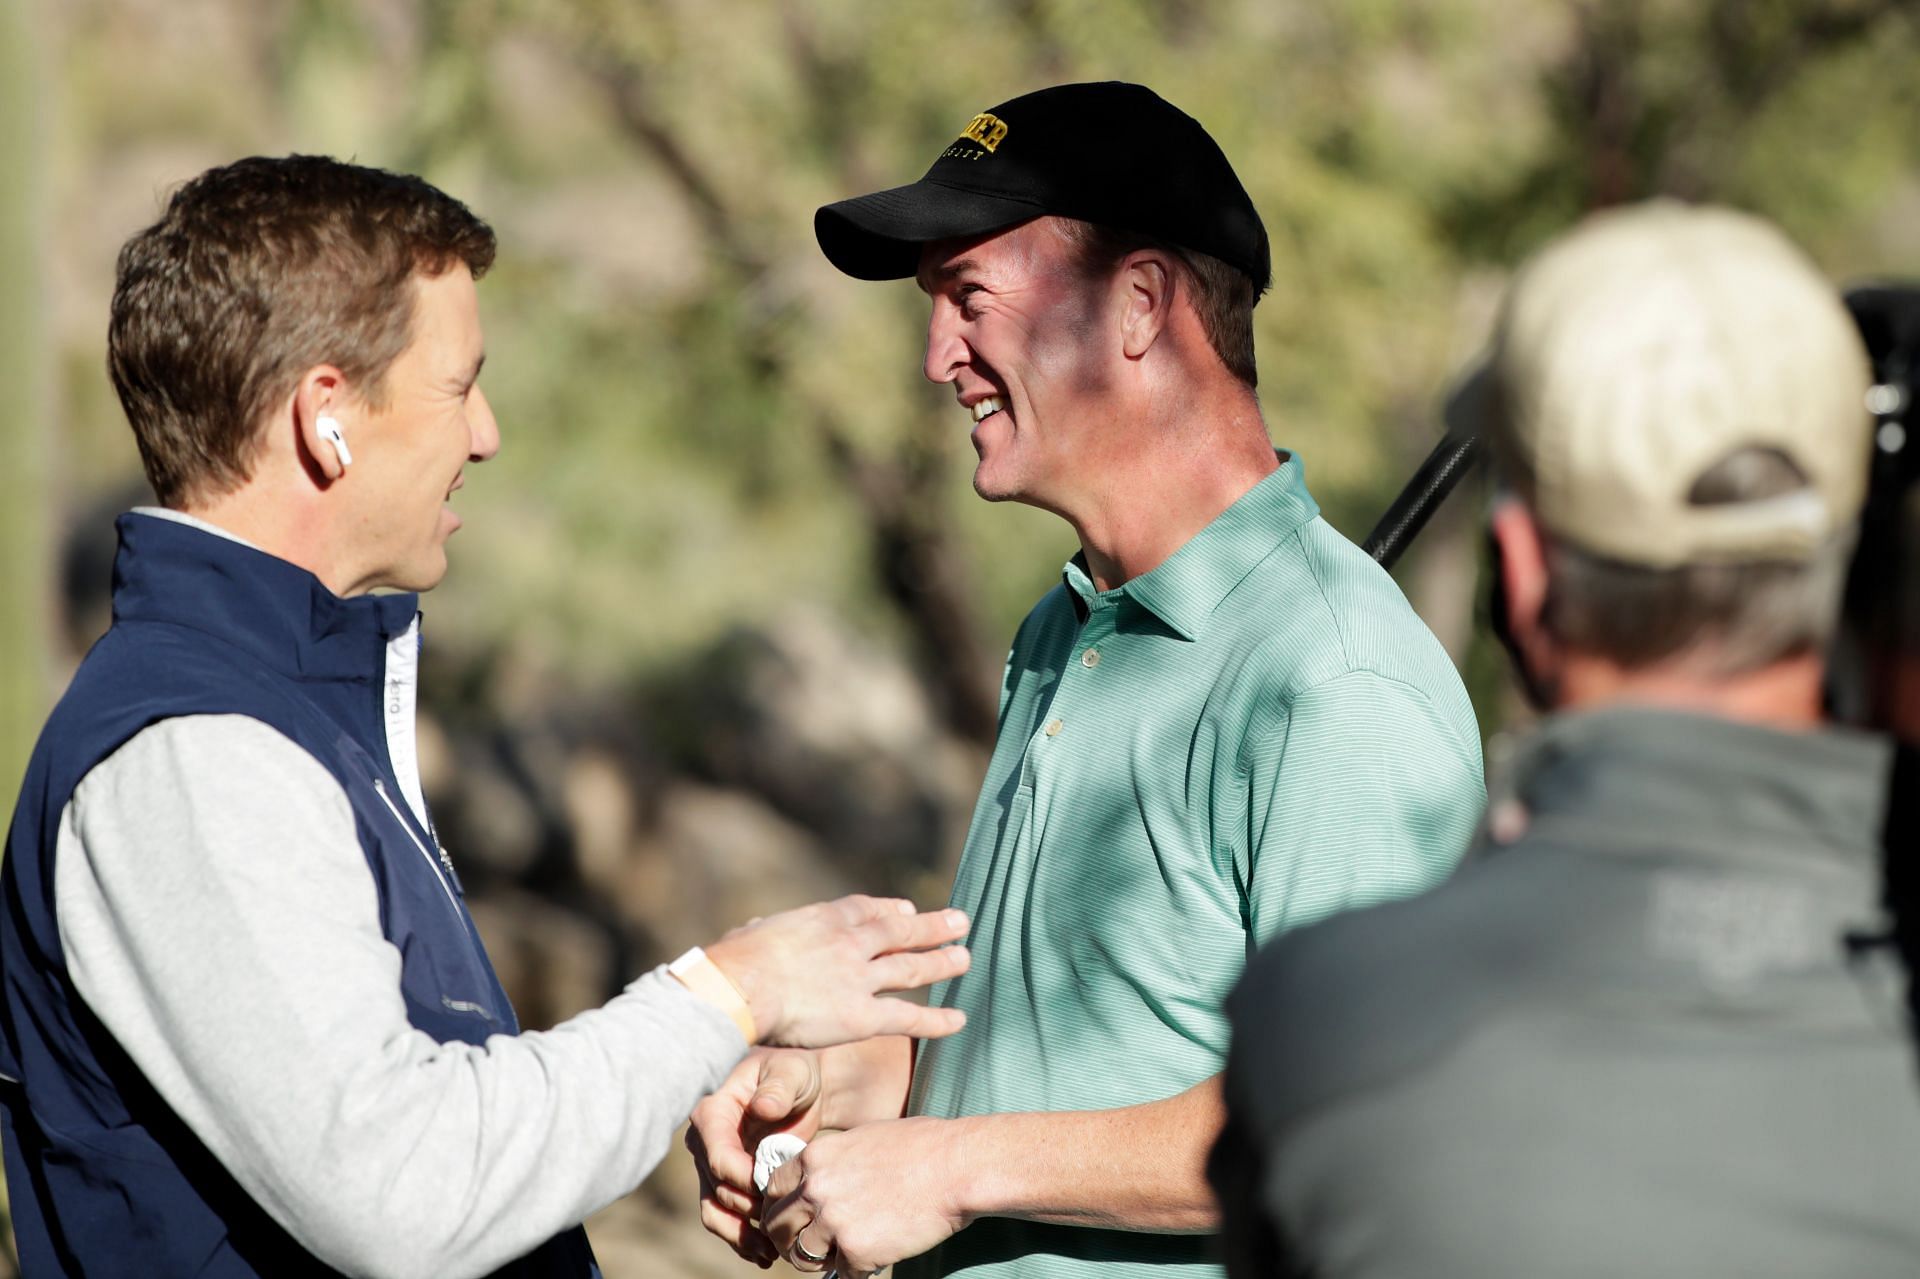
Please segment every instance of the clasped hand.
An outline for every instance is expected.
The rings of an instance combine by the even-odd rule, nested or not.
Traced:
[[[748,1058],[695,1112],[686,1138],[701,1179],[701,1223],[744,1258],[766,1268],[783,1255],[803,1270],[837,1269],[847,1279],[854,1279],[934,1247],[970,1220],[958,1198],[962,1123],[921,1118],[859,1122],[859,1117],[823,1115],[820,1054],[764,1050]],[[753,1189],[753,1149],[771,1132],[789,1132],[811,1143],[806,1151],[774,1175],[764,1198]],[[798,1240],[808,1253],[829,1258],[824,1265],[810,1264],[794,1250]],[[819,1134],[829,1120],[857,1125],[844,1132]]]
[[[801,1260],[794,1246],[804,1230],[805,1250],[821,1256],[846,1279],[862,1279],[886,1266],[929,1251],[968,1223],[955,1192],[951,1121],[919,1117],[870,1123],[851,1130],[817,1137],[800,1156],[775,1172],[766,1192],[760,1229],[773,1248],[803,1270],[824,1269]]]

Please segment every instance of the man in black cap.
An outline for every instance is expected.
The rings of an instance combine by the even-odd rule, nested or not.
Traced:
[[[1139,85],[1081,83],[1028,94],[974,117],[919,183],[822,208],[815,229],[829,259],[856,278],[915,278],[932,303],[925,375],[954,388],[978,453],[977,491],[1050,509],[1074,525],[1081,549],[1017,634],[1003,687],[1000,733],[953,892],[975,921],[973,971],[934,996],[971,1018],[955,1049],[912,1052],[904,1039],[874,1039],[843,1053],[768,1055],[747,1064],[695,1116],[707,1225],[751,1259],[859,1274],[902,1260],[902,1277],[964,1272],[974,1279],[1210,1275],[1215,1209],[1202,1175],[1205,1150],[1221,1123],[1219,1081],[1228,1034],[1221,1003],[1258,940],[1352,905],[1416,892],[1450,868],[1483,802],[1478,730],[1450,661],[1382,570],[1318,518],[1297,458],[1274,452],[1254,392],[1251,310],[1270,277],[1268,241],[1250,200],[1219,149],[1196,122]],[[756,1197],[750,1143],[770,1126],[817,1139]]]

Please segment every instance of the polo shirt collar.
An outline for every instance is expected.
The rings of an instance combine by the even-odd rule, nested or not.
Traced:
[[[1104,593],[1096,591],[1082,553],[1076,553],[1062,574],[1083,619],[1095,607],[1124,595],[1146,609],[1184,640],[1195,641],[1226,595],[1281,543],[1320,513],[1305,485],[1303,463],[1289,452],[1277,469],[1259,482],[1156,568]]]

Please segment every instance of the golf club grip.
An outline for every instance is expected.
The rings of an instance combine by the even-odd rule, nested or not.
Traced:
[[[1456,435],[1451,433],[1444,435],[1363,542],[1362,547],[1377,563],[1390,570],[1445,498],[1478,461],[1483,447],[1477,435]]]

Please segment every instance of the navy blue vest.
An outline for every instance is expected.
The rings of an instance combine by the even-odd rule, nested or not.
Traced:
[[[270,725],[310,753],[339,781],[353,805],[360,844],[376,884],[382,930],[403,956],[402,989],[410,1022],[438,1040],[481,1044],[491,1034],[517,1032],[514,1016],[424,814],[407,797],[418,789],[407,759],[407,787],[389,749],[389,720],[412,708],[386,704],[389,647],[413,634],[418,602],[411,594],[338,599],[306,570],[222,537],[166,519],[132,513],[120,519],[112,628],[90,652],[44,729],[28,767],[0,875],[0,1121],[10,1205],[26,1275],[297,1276],[329,1274],[253,1202],[155,1093],[81,999],[68,976],[54,906],[54,861],[61,814],[85,774],[140,731],[171,716],[240,713]],[[575,1227],[500,1273],[520,1277],[597,1275],[583,1232]]]

